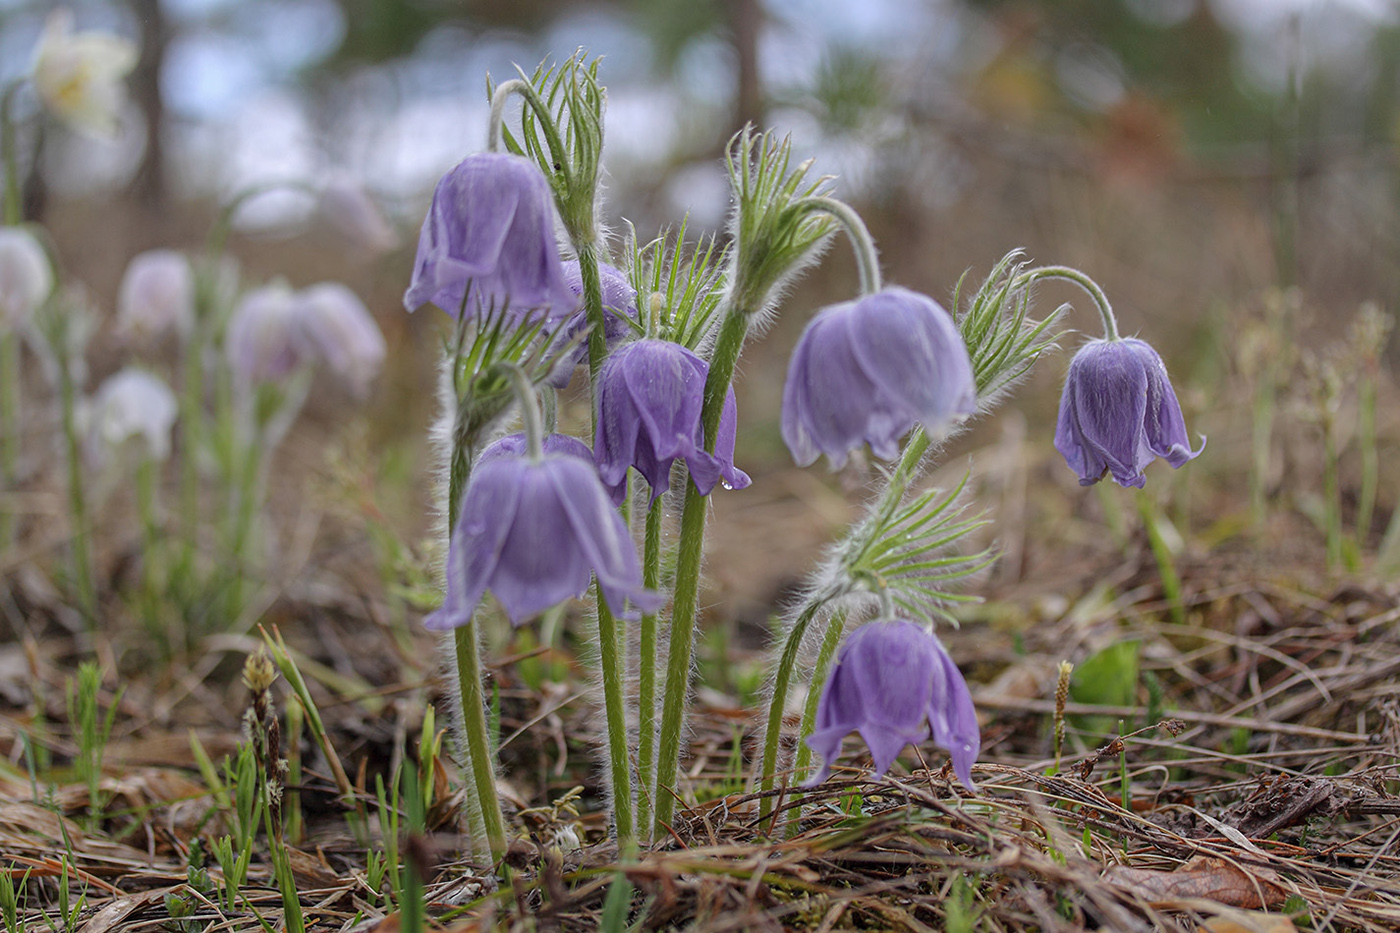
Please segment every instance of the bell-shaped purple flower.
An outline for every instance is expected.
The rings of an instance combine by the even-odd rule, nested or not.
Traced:
[[[516,433],[500,437],[488,445],[476,458],[474,467],[478,468],[491,461],[506,458],[520,458],[525,456],[528,450],[528,442],[524,433]],[[556,454],[573,456],[593,465],[593,454],[587,445],[581,440],[570,435],[552,433],[544,436],[542,440],[543,454]]]
[[[463,498],[461,514],[451,539],[447,563],[447,585],[444,605],[424,620],[429,629],[442,630],[466,624],[486,591],[491,590],[516,625],[568,598],[584,594],[595,572],[605,599],[613,612],[621,612],[627,599],[646,612],[659,606],[658,594],[644,588],[635,546],[591,464],[570,454],[550,454],[535,462],[527,457],[499,456],[475,467]]]
[[[708,494],[721,480],[728,488],[739,489],[749,486],[750,478],[733,464],[737,425],[737,411],[732,387],[728,392],[721,413],[714,455],[705,450],[701,417],[708,363],[681,345],[657,339],[642,339],[622,346],[610,355],[600,377],[594,454],[603,482],[614,489],[622,487],[628,466],[634,467],[644,476],[652,489],[652,502],[669,487],[670,468],[676,459],[683,459],[700,494]]]
[[[195,323],[195,293],[193,272],[185,256],[175,250],[155,249],[140,254],[131,260],[123,277],[117,299],[117,328],[120,335],[135,342],[150,344],[170,333],[183,340],[191,333]]]
[[[599,273],[604,311],[604,336],[610,348],[630,333],[631,328],[625,318],[637,319],[638,313],[636,292],[625,273],[606,263],[599,263]],[[546,383],[558,389],[568,386],[574,368],[588,360],[588,341],[584,340],[566,357],[561,358]],[[575,338],[577,334],[588,326],[587,312],[581,308],[564,321],[556,332],[555,343],[561,345]],[[565,278],[572,292],[581,298],[583,289],[579,261],[570,260],[564,263]]]
[[[1092,485],[1109,473],[1120,486],[1142,488],[1145,483],[1144,468],[1158,456],[1177,468],[1200,454],[1205,446],[1192,451],[1180,407],[1160,355],[1145,341],[1130,339],[1088,341],[1074,356],[1064,385],[1054,443],[1084,485]]]
[[[936,433],[954,419],[975,412],[976,392],[971,363],[964,343],[950,315],[931,298],[902,288],[890,287],[859,299],[825,308],[809,322],[793,352],[784,389],[781,427],[783,438],[798,465],[807,466],[824,453],[838,470],[852,450],[867,442],[877,457],[891,459],[898,455],[898,440],[917,422]]]
[[[310,286],[297,293],[296,335],[305,356],[323,362],[339,380],[357,397],[364,398],[387,353],[384,338],[371,313],[360,298],[346,285],[336,282],[326,282]]]
[[[296,294],[283,284],[274,284],[251,290],[244,295],[232,311],[227,325],[225,347],[227,357],[238,384],[245,389],[259,382],[275,382],[286,378],[292,371],[310,360],[299,334],[299,307]]]
[[[929,737],[951,753],[954,770],[963,784],[972,789],[971,767],[980,752],[980,733],[974,707],[965,680],[935,635],[915,623],[899,619],[865,624],[847,637],[820,698],[814,730],[806,740],[810,748],[824,758],[821,770],[807,786],[825,781],[848,733],[858,731],[870,750],[877,775],[886,773],[906,744],[921,742]]]
[[[565,317],[577,309],[578,299],[566,281],[555,235],[555,213],[550,185],[536,165],[522,156],[489,152],[470,155],[440,179],[421,230],[412,280],[403,301],[410,312],[430,301],[456,317],[469,290],[468,315],[507,307],[519,313],[539,309],[549,321]]]

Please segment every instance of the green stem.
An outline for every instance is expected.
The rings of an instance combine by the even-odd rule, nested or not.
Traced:
[[[643,614],[640,621],[638,674],[638,718],[639,722],[637,828],[642,834],[649,834],[651,829],[651,793],[655,771],[656,745],[655,696],[656,678],[657,614]],[[646,520],[643,561],[643,585],[647,590],[659,591],[660,577],[663,498],[657,498],[648,511]]]
[[[1376,416],[1377,394],[1376,379],[1373,372],[1367,371],[1361,375],[1359,389],[1359,444],[1361,460],[1361,483],[1357,507],[1356,534],[1358,553],[1365,549],[1373,517],[1378,485],[1378,458]]]
[[[0,427],[0,485],[9,490],[15,489],[17,484],[20,437],[21,385],[20,372],[21,366],[20,343],[17,335],[12,332],[0,336]],[[17,225],[23,219],[13,116],[13,101],[21,81],[16,80],[8,84],[0,95],[0,157],[5,175],[3,218],[5,226]],[[15,525],[10,512],[0,513],[0,550],[7,549],[14,541]]]
[[[1097,283],[1083,272],[1068,266],[1045,266],[1029,270],[1018,275],[1011,288],[1012,292],[1029,286],[1035,282],[1044,279],[1060,279],[1071,282],[1085,291],[1094,302],[1101,317],[1105,333],[1105,339],[1112,341],[1120,339],[1116,319],[1106,295]]]
[[[534,111],[545,134],[555,173],[562,177],[564,190],[572,190],[572,168],[553,115],[534,87],[527,81],[520,79],[511,79],[501,84],[492,95],[490,116],[488,126],[488,151],[500,152],[505,107],[511,94],[518,94]]]
[[[1274,397],[1275,385],[1272,365],[1266,365],[1261,372],[1261,381],[1255,388],[1252,424],[1251,453],[1251,518],[1256,533],[1261,533],[1267,516],[1267,501],[1266,490],[1269,466],[1271,461],[1270,451],[1274,413]]]
[[[864,297],[881,290],[882,284],[877,252],[873,239],[860,215],[846,203],[832,197],[816,195],[803,198],[794,202],[792,207],[795,211],[825,213],[837,221],[846,232],[853,248],[859,272],[860,290]]]
[[[805,769],[809,766],[812,752],[805,740],[814,730],[816,715],[831,663],[844,634],[845,624],[845,613],[838,613],[829,621],[810,681],[811,687],[805,701],[794,765],[794,780],[803,780]]]
[[[688,482],[681,518],[666,681],[658,752],[654,837],[659,838],[668,832],[674,809],[675,784],[679,766],[680,745],[689,681],[705,530],[708,510],[706,501],[692,482]],[[707,451],[714,452],[721,412],[748,329],[749,315],[746,309],[735,306],[730,308],[723,321],[710,362],[705,388],[702,421]]]
[[[808,626],[825,601],[818,599],[811,599],[788,632],[775,674],[772,694],[770,698],[763,750],[762,768],[759,791],[764,792],[771,790],[774,786],[782,727],[791,680]],[[766,817],[771,809],[772,801],[765,797],[760,802],[760,817]]]
[[[485,700],[481,677],[481,663],[476,621],[474,617],[467,624],[454,629],[455,653],[458,673],[467,756],[493,861],[502,861],[507,849],[503,814],[496,789],[494,761],[486,719]]]
[[[143,534],[143,544],[141,568],[141,611],[149,634],[159,641],[168,657],[171,648],[168,635],[161,627],[159,605],[158,566],[161,549],[161,539],[157,506],[157,477],[159,469],[158,462],[152,457],[146,456],[138,467],[136,479],[136,492],[138,512]]]
[[[14,99],[22,81],[18,79],[9,83],[0,94],[0,157],[5,175],[3,221],[5,226],[13,226],[22,222],[22,195],[20,182],[13,112]]]
[[[320,196],[320,190],[311,183],[290,179],[284,179],[251,186],[236,193],[221,209],[211,226],[206,238],[206,255],[212,259],[217,258],[223,252],[237,212],[249,201],[263,194],[281,190],[295,191],[306,194],[314,198]]]
[[[633,810],[627,730],[622,677],[622,659],[618,624],[605,600],[600,586],[595,582],[595,588],[599,644],[599,658],[601,670],[613,795],[613,811],[621,858],[627,860],[635,856],[637,846]]]
[[[1340,491],[1338,477],[1338,453],[1334,426],[1330,415],[1321,422],[1324,444],[1323,481],[1323,497],[1325,544],[1325,560],[1328,570],[1336,570],[1341,566],[1342,558]]]
[[[596,431],[597,412],[596,397],[599,374],[607,355],[605,322],[597,246],[592,243],[576,243],[582,283],[582,295],[585,312],[590,328],[588,341],[590,388],[594,403],[591,407],[594,421],[593,426]]]
[[[67,458],[70,514],[73,522],[72,556],[73,566],[73,578],[80,610],[89,628],[94,629],[96,625],[96,598],[93,567],[91,561],[88,521],[76,416],[76,387],[74,383],[67,348],[56,343],[54,349],[58,362],[63,428]]]

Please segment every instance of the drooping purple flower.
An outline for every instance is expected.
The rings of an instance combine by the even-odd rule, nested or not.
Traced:
[[[422,227],[412,280],[403,301],[411,312],[429,301],[456,317],[470,288],[469,314],[508,307],[517,312],[540,310],[549,321],[572,314],[578,303],[565,278],[555,234],[555,213],[550,185],[536,165],[522,156],[489,152],[470,155],[440,179]]]
[[[44,249],[27,229],[12,227],[0,227],[0,335],[6,334],[24,325],[53,290],[54,283],[52,270]]]
[[[161,462],[169,456],[171,432],[178,413],[178,406],[174,394],[161,379],[141,369],[128,367],[108,378],[97,391],[87,412],[87,435],[85,441],[85,456],[90,466],[103,467],[112,453],[136,440],[144,455]]]
[[[1142,488],[1145,483],[1144,468],[1159,456],[1176,469],[1200,454],[1205,446],[1192,451],[1180,407],[1161,358],[1148,343],[1134,338],[1114,340],[1091,340],[1077,352],[1071,363],[1062,394],[1054,444],[1084,485],[1093,485],[1109,473],[1120,486]]]
[[[351,392],[361,398],[367,394],[370,384],[379,371],[386,353],[383,335],[368,308],[350,288],[339,282],[326,282],[310,286],[297,293],[296,335],[306,356],[324,363]]]
[[[839,470],[852,450],[867,442],[876,456],[889,460],[898,455],[898,440],[917,422],[936,433],[955,418],[972,414],[977,400],[973,373],[966,347],[950,315],[931,298],[900,287],[889,287],[871,295],[825,308],[809,322],[793,352],[784,389],[781,433],[798,466],[808,466],[824,453]]]
[[[488,445],[476,458],[474,467],[478,468],[485,464],[498,459],[524,457],[529,449],[525,433],[515,433],[501,437]],[[583,441],[570,435],[555,433],[544,435],[542,442],[543,451],[545,455],[555,454],[572,456],[593,464],[593,453]]]
[[[965,680],[936,637],[920,625],[899,619],[864,624],[846,638],[820,698],[814,731],[806,740],[810,748],[824,758],[821,769],[807,786],[824,782],[840,752],[845,735],[856,730],[869,747],[877,776],[886,772],[906,745],[919,743],[929,737],[951,753],[955,772],[964,785],[972,789],[971,767],[980,752],[980,734],[975,711]]]
[[[296,294],[282,283],[250,290],[240,300],[231,314],[227,325],[225,348],[231,368],[240,386],[246,388],[258,382],[273,382],[281,380],[310,359],[298,334],[298,306]]]
[[[117,301],[117,332],[126,339],[150,344],[172,333],[182,340],[189,335],[195,325],[195,298],[194,277],[189,261],[179,252],[167,249],[154,249],[139,254],[131,260],[122,279]]]
[[[625,318],[637,319],[638,314],[636,292],[625,273],[606,263],[599,263],[599,273],[604,311],[604,336],[610,347],[628,335],[632,329]],[[588,342],[585,338],[568,356],[561,359],[546,383],[558,389],[566,388],[575,367],[588,360]],[[556,332],[555,343],[561,345],[572,339],[588,325],[586,310],[581,308],[564,321]],[[581,297],[583,291],[580,264],[576,259],[564,263],[565,278],[574,295]]]
[[[592,465],[569,454],[550,454],[535,462],[527,457],[498,456],[476,467],[467,487],[448,553],[446,597],[443,606],[424,620],[429,629],[442,630],[466,624],[486,591],[491,589],[515,626],[570,597],[582,595],[596,572],[605,601],[614,612],[621,612],[627,599],[646,612],[660,605],[656,592],[643,589],[640,564],[631,538]]]
[[[622,487],[628,466],[634,467],[644,476],[652,489],[652,502],[669,487],[670,468],[676,459],[683,459],[700,494],[707,494],[720,482],[737,490],[749,486],[750,478],[733,464],[737,425],[737,411],[732,387],[726,396],[719,423],[715,454],[705,450],[701,417],[704,387],[709,365],[689,349],[668,341],[644,338],[622,346],[610,355],[598,382],[598,414],[594,453],[603,482],[614,489]]]

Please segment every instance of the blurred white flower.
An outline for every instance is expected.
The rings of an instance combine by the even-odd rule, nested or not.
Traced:
[[[123,277],[117,301],[117,332],[123,339],[149,345],[172,333],[184,341],[194,325],[194,282],[190,264],[184,255],[173,250],[158,249],[145,252],[132,259]]]
[[[67,8],[54,11],[49,17],[34,56],[32,79],[39,96],[50,111],[73,128],[97,136],[112,138],[117,134],[119,115],[126,98],[124,79],[136,65],[138,58],[136,46],[125,38],[105,32],[73,32],[73,14]]]
[[[37,308],[49,295],[53,287],[52,270],[44,250],[31,234],[19,227],[0,227],[0,335],[8,333],[26,323]]]
[[[393,250],[398,244],[398,236],[376,203],[362,186],[347,178],[340,177],[331,179],[321,192],[319,210],[326,223],[354,246],[373,256]]]
[[[298,293],[297,333],[304,353],[324,363],[356,396],[363,397],[380,369],[386,350],[382,334],[368,309],[353,291],[341,283],[328,282],[311,286]]]
[[[144,370],[128,367],[107,379],[98,390],[87,413],[86,458],[91,465],[99,467],[108,462],[109,455],[131,441],[142,442],[143,454],[157,460],[166,460],[171,450],[171,431],[177,416],[178,406],[173,393],[163,381]]]
[[[228,322],[226,340],[227,359],[240,386],[246,390],[259,382],[277,382],[285,378],[309,357],[298,333],[297,318],[300,312],[297,296],[284,284],[279,283],[248,291],[235,307]]]

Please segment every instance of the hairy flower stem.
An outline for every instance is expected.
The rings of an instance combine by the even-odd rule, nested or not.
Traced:
[[[789,630],[784,643],[783,651],[776,670],[765,732],[761,775],[759,790],[765,792],[772,789],[775,779],[783,719],[792,676],[808,626],[818,610],[823,604],[823,600],[814,598],[808,602]],[[760,818],[767,816],[771,809],[771,800],[765,797],[760,802]]]
[[[656,711],[655,692],[656,682],[657,614],[642,614],[640,622],[638,676],[638,719],[639,723],[637,829],[649,839],[652,813],[651,792],[655,769],[656,747]],[[660,582],[661,538],[663,511],[663,498],[658,498],[649,509],[646,517],[643,562],[643,586],[650,590],[658,590]]]
[[[836,220],[846,232],[851,242],[859,272],[860,290],[862,296],[872,295],[881,289],[882,281],[876,247],[865,223],[856,211],[843,201],[827,196],[811,196],[795,201],[792,208],[817,213],[824,213]]]
[[[1115,341],[1120,339],[1115,315],[1105,293],[1095,281],[1084,273],[1071,267],[1063,266],[1045,266],[1032,269],[1018,275],[1012,286],[1012,292],[1025,288],[1042,279],[1059,279],[1071,282],[1085,291],[1094,302],[1102,320],[1106,340]]]
[[[21,366],[20,340],[13,331],[0,336],[0,427],[0,486],[13,491],[18,479],[18,465],[20,438],[21,384],[20,370]],[[17,79],[7,85],[0,95],[0,152],[5,176],[3,221],[5,226],[17,225],[23,219],[13,118],[13,100],[20,83]],[[13,543],[15,527],[11,514],[6,511],[0,514],[0,552]]]
[[[633,814],[632,793],[622,675],[623,665],[620,648],[619,626],[604,598],[601,588],[595,580],[595,591],[600,663],[604,699],[610,767],[612,780],[613,812],[621,859],[628,860],[636,856],[637,844]]]
[[[73,380],[72,367],[67,348],[56,344],[53,349],[58,358],[58,377],[60,385],[62,427],[65,441],[70,516],[73,523],[72,536],[72,574],[79,609],[89,629],[94,630],[96,626],[96,595],[89,537],[89,526],[82,470],[76,411],[76,387]]]
[[[554,164],[554,170],[564,176],[565,188],[569,188],[570,168],[565,148],[553,115],[537,91],[528,81],[521,79],[511,79],[498,86],[492,94],[488,130],[487,149],[491,152],[500,152],[503,141],[504,110],[511,95],[518,94],[533,109],[543,129]]]
[[[810,681],[811,688],[805,700],[794,763],[794,780],[803,780],[813,752],[804,740],[812,733],[821,696],[830,666],[844,633],[846,619],[844,613],[838,613],[828,623]]]
[[[675,788],[690,672],[705,527],[708,511],[706,499],[692,482],[687,482],[680,529],[663,710],[658,748],[654,830],[654,839],[668,832],[674,810]],[[722,409],[747,332],[751,316],[746,309],[735,306],[730,308],[722,323],[708,371],[702,413],[702,422],[707,452],[714,453]]]

